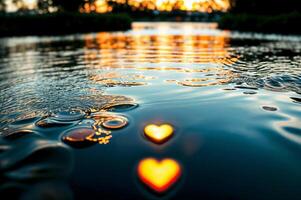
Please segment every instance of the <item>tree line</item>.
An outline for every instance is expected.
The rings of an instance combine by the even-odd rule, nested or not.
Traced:
[[[280,14],[294,12],[301,12],[301,0],[230,0],[231,6],[230,12],[235,13],[243,13],[256,14],[267,15]],[[55,8],[59,11],[78,12],[81,7],[86,3],[90,3],[92,4],[97,0],[37,0],[37,10],[44,12],[49,12],[49,8]],[[119,5],[109,0],[107,1],[114,6],[116,12],[119,11],[130,11],[129,7],[125,5]],[[21,5],[20,10],[26,9],[26,5],[22,6],[23,0],[11,0],[17,5]],[[0,10],[5,11],[5,0],[0,0]]]
[[[301,12],[301,0],[231,0],[231,8],[230,12],[235,13],[246,13],[250,14],[269,15],[282,14],[296,12]]]
[[[37,0],[37,5],[36,9],[42,12],[49,12],[50,10],[50,8],[55,8],[55,10],[59,11],[63,11],[78,12],[80,7],[81,7],[86,3],[92,3],[96,1],[97,0]],[[18,5],[18,11],[23,11],[27,9],[26,5],[23,0],[12,0],[12,3],[16,5]],[[6,9],[6,0],[0,0],[0,11],[5,11]]]

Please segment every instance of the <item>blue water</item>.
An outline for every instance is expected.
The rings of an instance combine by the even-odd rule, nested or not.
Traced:
[[[42,199],[51,196],[55,199],[274,199],[300,199],[301,170],[301,37],[232,32],[217,29],[215,24],[187,23],[134,23],[132,30],[125,32],[104,33],[51,37],[4,38],[0,40],[0,125],[1,129],[0,148],[0,194],[10,195],[10,199]],[[183,170],[182,176],[176,185],[163,195],[154,194],[138,180],[136,169],[138,162],[146,157],[153,157],[158,159],[171,158],[179,162]],[[154,144],[144,136],[143,129],[148,124],[159,124],[170,123],[175,129],[174,136],[162,145]],[[102,136],[94,135],[90,141],[65,141],[71,132],[83,128],[101,132]],[[113,128],[104,128],[102,121],[111,120],[106,123]]]

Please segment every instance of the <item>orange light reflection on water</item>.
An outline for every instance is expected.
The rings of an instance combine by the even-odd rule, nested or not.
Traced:
[[[154,124],[148,124],[144,129],[145,135],[152,141],[156,143],[161,143],[165,141],[170,138],[173,134],[174,129],[173,128],[172,126],[168,124],[164,124],[160,126],[158,126]]]
[[[180,178],[182,171],[180,166],[177,161],[176,161],[172,159],[165,159],[161,161],[157,161],[156,159],[152,158],[147,158],[139,162],[138,169],[138,175],[141,181],[147,185],[149,187],[155,191],[159,193],[165,192],[168,189]]]
[[[228,50],[229,42],[227,32],[222,32],[219,34],[191,34],[195,25],[186,25],[182,30],[182,34],[170,34],[168,25],[160,24],[156,26],[155,34],[146,34],[138,32],[143,29],[143,24],[138,23],[133,25],[132,33],[129,34],[125,33],[99,33],[95,36],[86,36],[85,41],[86,46],[85,53],[85,60],[90,63],[90,67],[107,70],[114,69],[131,69],[134,71],[148,70],[146,71],[169,71],[187,73],[213,74],[219,78],[212,81],[213,77],[206,77],[206,79],[189,79],[177,82],[181,85],[186,86],[202,86],[222,84],[229,82],[234,77],[233,73],[222,66],[234,64],[239,58],[233,57]],[[200,65],[213,64],[209,67],[187,67],[187,64],[196,64]],[[211,24],[206,27],[213,31],[216,30],[216,24]],[[107,81],[118,86],[119,82],[112,82],[112,79],[102,79],[102,81]],[[99,80],[99,77],[92,77],[93,80]],[[133,85],[143,85],[136,82]],[[183,63],[183,67],[178,65]],[[123,77],[114,77],[118,79]],[[159,64],[155,66],[151,64]]]

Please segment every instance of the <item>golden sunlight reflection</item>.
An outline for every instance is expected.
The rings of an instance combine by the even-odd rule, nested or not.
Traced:
[[[139,162],[137,172],[138,170],[138,176],[142,182],[156,192],[160,193],[164,192],[169,189],[172,185],[176,183],[180,177],[182,172],[180,164],[176,161],[172,159],[165,159],[161,161],[159,161],[153,158],[146,158]]]
[[[148,26],[148,23],[134,23],[132,32],[134,34],[112,33],[99,33],[95,36],[89,35],[85,37],[85,59],[89,68],[95,68],[102,71],[98,74],[91,74],[90,79],[94,82],[108,87],[121,86],[140,86],[147,85],[149,81],[159,78],[154,71],[168,71],[190,75],[194,76],[183,79],[176,79],[175,82],[183,86],[201,87],[229,83],[236,75],[226,67],[234,63],[239,59],[228,51],[229,41],[227,32],[219,32],[213,35],[212,32],[216,30],[216,24],[195,24],[193,23],[181,24],[184,28],[182,34],[170,34],[170,25],[159,23],[150,27],[149,32],[144,33],[142,30],[144,26]],[[210,31],[200,34],[194,34],[194,30],[205,30]],[[166,77],[163,81],[173,82]],[[120,69],[117,74],[113,69]],[[175,22],[172,26],[178,26]],[[150,76],[148,72],[153,72]],[[131,74],[127,73],[134,72]]]
[[[152,10],[165,11],[169,12],[174,10],[187,11],[205,12],[220,11],[227,11],[230,7],[229,0],[97,0],[92,4],[87,2],[81,12],[94,12],[94,11],[103,13],[106,12],[112,12],[113,8],[111,3],[123,4],[127,4],[134,10]]]
[[[168,140],[173,134],[174,130],[172,126],[168,124],[164,124],[160,126],[155,125],[153,124],[149,124],[151,125],[147,125],[144,129],[145,134],[147,138],[148,138],[152,141],[156,143],[161,143]]]

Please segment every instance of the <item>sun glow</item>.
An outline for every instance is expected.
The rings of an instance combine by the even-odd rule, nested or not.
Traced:
[[[126,4],[131,7],[132,10],[157,10],[163,12],[179,11],[198,12],[206,12],[210,13],[213,11],[219,11],[226,12],[230,7],[230,0],[97,0],[93,1],[87,1],[79,11],[88,13],[93,12],[103,13],[110,12],[114,9],[114,5],[124,5]],[[18,8],[25,8],[31,10],[37,8],[37,0],[23,0],[16,2],[18,3],[13,3],[13,0],[7,0],[8,4],[9,10],[15,10]]]
[[[127,4],[134,10],[155,10],[168,12],[177,10],[180,11],[202,12],[223,11],[223,12],[228,10],[230,6],[229,0],[98,0],[92,5],[87,3],[82,11],[85,12],[89,12],[94,11],[103,13],[112,11],[113,7],[109,4],[112,3],[123,4]]]

